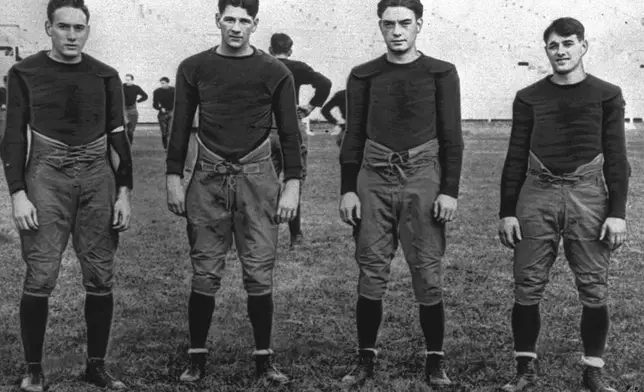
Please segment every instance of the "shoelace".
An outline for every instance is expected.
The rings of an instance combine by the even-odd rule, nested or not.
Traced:
[[[590,368],[588,372],[588,375],[590,379],[589,381],[595,383],[597,387],[608,389],[609,387],[607,383],[603,378],[603,374],[599,368]]]
[[[110,374],[105,365],[106,364],[101,363],[102,364],[97,365],[95,369],[96,373],[97,374],[108,381],[114,381],[116,380],[114,376]]]

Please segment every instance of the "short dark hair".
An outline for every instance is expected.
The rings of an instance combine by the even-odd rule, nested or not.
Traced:
[[[169,78],[164,76],[165,77],[161,77],[160,80],[160,82],[164,82],[168,83],[170,82]]]
[[[585,29],[582,23],[576,19],[569,17],[563,17],[553,21],[545,30],[543,35],[543,39],[547,44],[549,36],[553,33],[555,33],[563,37],[567,37],[572,35],[576,35],[579,40],[584,40],[585,34]]]
[[[219,0],[218,5],[219,12],[223,13],[227,6],[240,7],[246,10],[250,16],[254,18],[257,16],[259,9],[259,0]]]
[[[86,5],[84,0],[49,0],[47,8],[47,15],[49,22],[52,22],[55,11],[61,8],[66,7],[76,8],[81,10],[85,15],[88,23],[90,18],[90,13]]]
[[[271,38],[270,44],[274,54],[287,54],[291,50],[293,45],[293,41],[290,36],[284,33],[274,33]]]
[[[128,76],[133,80],[134,80],[134,76],[132,74],[128,73],[124,75],[126,76],[124,77],[128,77]]]
[[[382,16],[386,9],[390,7],[404,7],[409,9],[413,11],[417,19],[422,18],[423,14],[423,6],[420,0],[379,0],[377,7],[377,14],[378,18],[382,18]]]

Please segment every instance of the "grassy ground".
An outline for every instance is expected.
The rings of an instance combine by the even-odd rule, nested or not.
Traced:
[[[118,257],[115,317],[109,359],[134,391],[259,391],[252,381],[252,336],[246,314],[239,262],[231,254],[210,333],[209,375],[200,386],[182,386],[176,381],[187,361],[187,297],[190,287],[190,267],[184,221],[166,210],[164,186],[164,158],[157,129],[141,129],[134,143],[135,179],[132,228],[122,236]],[[287,251],[288,233],[282,228],[275,277],[275,321],[273,345],[281,368],[295,379],[291,391],[340,391],[339,380],[353,359],[355,344],[354,310],[357,270],[352,254],[351,230],[337,217],[338,181],[337,148],[332,137],[322,132],[310,139],[310,174],[303,202],[304,219],[303,224],[309,245],[295,252]],[[467,124],[465,157],[458,220],[449,226],[449,246],[444,262],[444,283],[447,312],[446,350],[448,355],[448,373],[456,383],[452,391],[491,391],[512,376],[514,367],[509,319],[512,302],[511,253],[500,246],[496,237],[498,194],[501,167],[507,143],[507,126]],[[640,131],[629,132],[629,149],[633,173],[629,198],[630,244],[614,255],[610,280],[612,319],[606,368],[620,391],[643,389],[644,377],[641,362],[644,352],[642,313],[644,308],[642,245],[644,207],[640,196],[644,191],[644,134]],[[399,254],[394,261],[379,344],[382,353],[376,382],[364,390],[379,391],[422,391],[423,343],[406,264]],[[577,391],[580,387],[580,344],[578,326],[580,314],[572,279],[564,259],[559,259],[552,272],[552,280],[543,303],[543,328],[539,344],[541,391]],[[85,333],[82,311],[84,297],[78,264],[72,252],[66,252],[58,286],[51,299],[44,365],[53,391],[92,391],[79,380],[84,361]],[[10,205],[2,178],[0,228],[0,391],[11,390],[22,373],[22,350],[18,325],[18,306],[24,269],[17,236],[10,218]]]

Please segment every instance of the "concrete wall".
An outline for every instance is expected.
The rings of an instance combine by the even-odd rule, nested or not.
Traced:
[[[590,49],[585,61],[587,71],[622,87],[627,103],[627,117],[644,117],[644,94],[641,87],[644,74],[644,26],[644,8],[639,0],[513,0],[468,1],[464,0],[425,1],[424,27],[418,46],[424,53],[456,63],[461,76],[464,119],[510,118],[511,104],[516,90],[545,76],[550,71],[542,48],[541,33],[551,20],[561,16],[572,16],[581,20],[586,26]],[[215,45],[220,40],[214,21],[216,2],[212,0],[193,0],[182,2],[167,0],[86,0],[92,14],[92,32],[87,51],[114,66],[123,74],[135,74],[135,82],[151,94],[161,76],[174,77],[178,63],[187,56]],[[265,0],[261,2],[259,28],[252,41],[260,49],[267,49],[271,33],[286,32],[295,40],[294,57],[303,60],[330,77],[334,84],[333,91],[344,88],[348,71],[354,66],[383,53],[384,49],[377,27],[375,0],[342,0],[312,1],[290,0]],[[25,29],[24,38],[40,47],[47,47],[47,38],[42,28],[45,17],[45,0],[2,0],[15,4],[2,19],[3,23],[18,23]],[[151,101],[140,105],[141,121],[155,121],[155,113],[151,108]],[[311,90],[305,89],[302,95],[303,101],[310,97]],[[517,66],[518,61],[529,61],[530,67]]]

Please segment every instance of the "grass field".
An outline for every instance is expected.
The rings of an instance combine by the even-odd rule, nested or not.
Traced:
[[[190,288],[190,267],[184,221],[167,211],[164,184],[164,155],[156,128],[138,130],[133,149],[135,161],[135,184],[132,228],[122,235],[118,258],[115,315],[109,359],[133,391],[261,391],[252,380],[252,337],[247,315],[239,262],[230,254],[222,290],[219,294],[209,340],[209,375],[199,386],[180,386],[177,380],[188,360],[187,299]],[[309,179],[303,201],[303,225],[309,245],[295,252],[288,251],[288,232],[282,227],[275,276],[275,318],[273,340],[279,367],[294,378],[291,391],[341,391],[340,379],[353,360],[356,339],[354,310],[357,274],[350,228],[340,221],[337,212],[339,182],[338,151],[333,138],[323,133],[310,138]],[[493,391],[514,373],[509,319],[512,304],[511,253],[499,244],[496,234],[499,180],[508,137],[507,125],[465,124],[466,145],[458,219],[448,227],[448,249],[444,262],[444,286],[447,317],[446,344],[448,373],[456,385],[452,391]],[[612,321],[606,358],[607,369],[619,391],[641,391],[644,384],[644,326],[643,252],[644,131],[629,131],[628,146],[633,173],[628,204],[630,243],[614,255],[610,280]],[[379,338],[381,353],[377,379],[365,391],[427,391],[422,382],[424,343],[418,322],[408,270],[399,252],[393,263],[391,281],[385,301],[385,315]],[[537,391],[578,391],[580,387],[580,342],[578,330],[580,310],[570,271],[561,257],[552,271],[552,279],[542,306],[543,326],[539,346],[541,380]],[[67,249],[57,287],[51,299],[45,351],[45,369],[53,391],[92,391],[79,379],[84,366],[85,334],[80,269],[72,251]],[[0,245],[0,391],[13,390],[22,373],[22,351],[18,319],[18,307],[24,270],[18,238],[10,217],[11,209],[4,182],[1,178]]]

